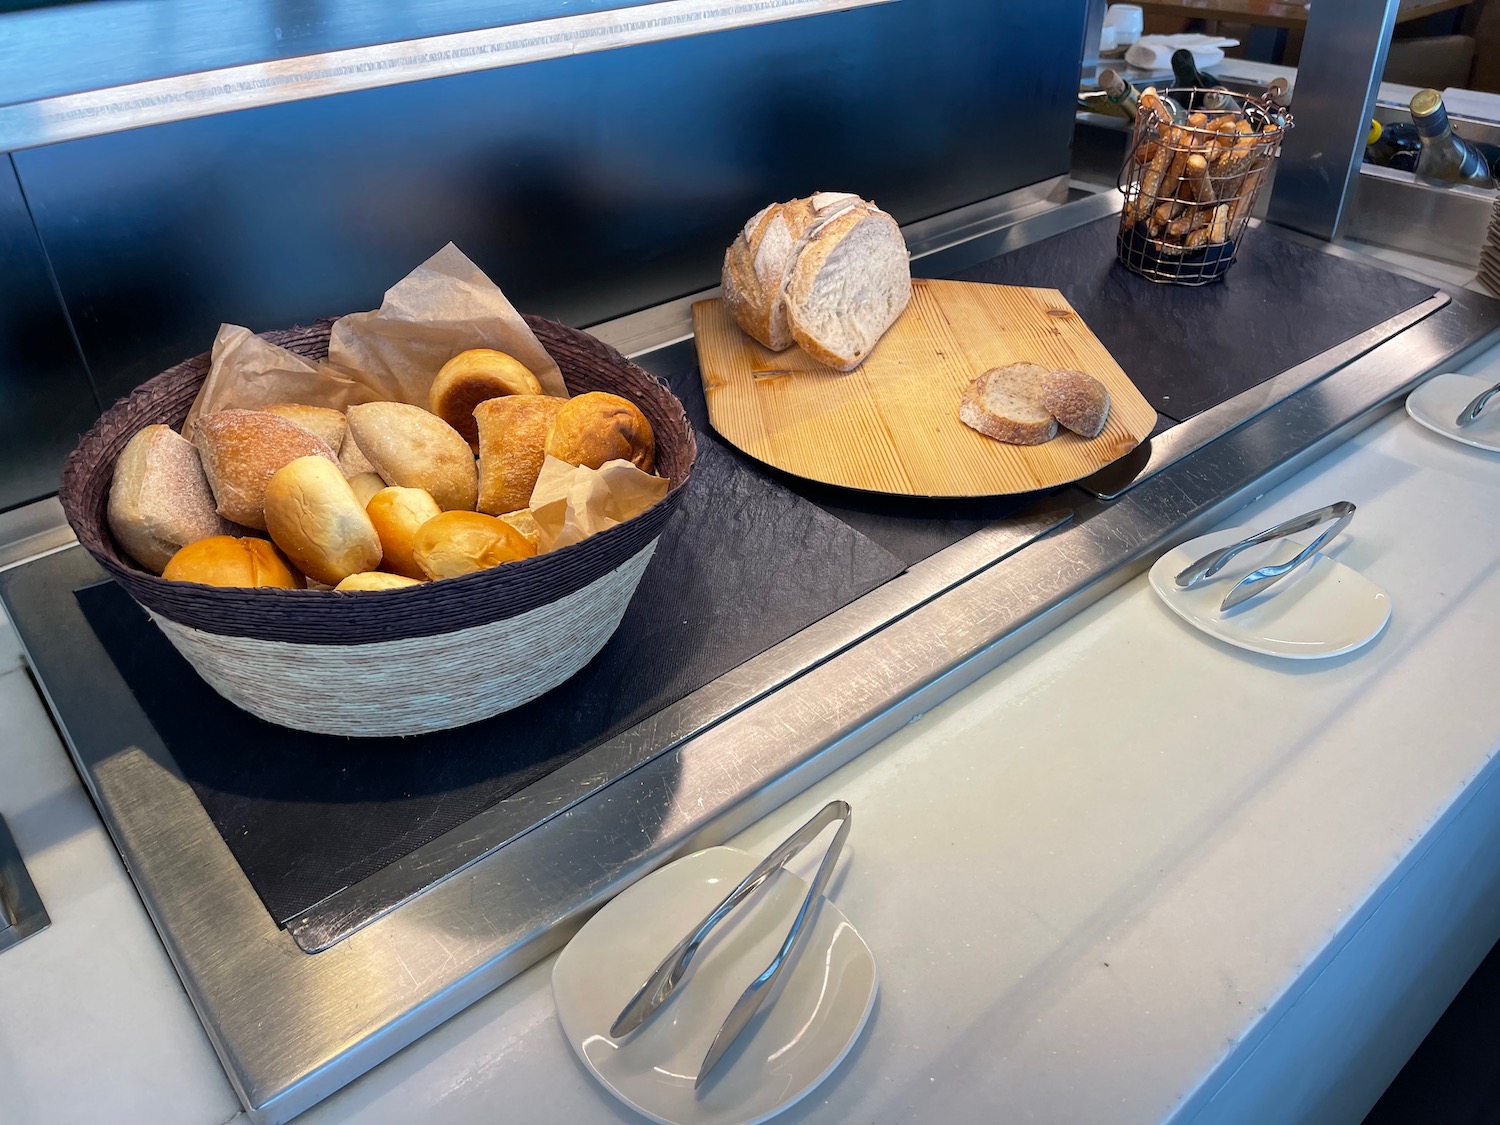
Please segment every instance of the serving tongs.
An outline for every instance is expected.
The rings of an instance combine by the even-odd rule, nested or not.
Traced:
[[[613,1022],[609,1035],[618,1040],[641,1026],[670,996],[685,977],[689,965],[712,929],[738,906],[756,893],[772,876],[835,821],[841,823],[820,864],[791,927],[773,960],[747,987],[719,1029],[694,1080],[697,1089],[773,992],[776,982],[810,928],[809,920],[823,893],[850,828],[852,810],[845,801],[831,801],[761,862],[686,936],[666,956]]]
[[[1352,502],[1341,501],[1298,516],[1203,556],[1176,575],[1175,582],[1180,589],[1191,589],[1213,578],[1230,561],[1245,550],[1318,525],[1330,520],[1336,521],[1289,561],[1262,567],[1245,576],[1229,592],[1219,607],[1222,613],[1257,595],[1311,558],[1342,531],[1352,518],[1356,508]]]
[[[1476,420],[1489,402],[1500,390],[1500,382],[1478,394],[1458,415],[1455,424],[1459,428],[1463,428]]]

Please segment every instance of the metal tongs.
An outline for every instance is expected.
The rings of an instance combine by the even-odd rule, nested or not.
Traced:
[[[737,906],[755,894],[779,870],[834,821],[842,822],[819,866],[807,894],[779,950],[765,970],[751,982],[732,1009],[711,1044],[694,1082],[697,1089],[772,993],[777,980],[810,928],[809,919],[824,891],[850,828],[852,811],[844,800],[830,802],[747,875],[660,963],[615,1020],[608,1034],[618,1040],[642,1025],[668,999],[685,976],[689,965],[711,930]]]
[[[1457,417],[1455,424],[1458,428],[1463,428],[1476,420],[1494,395],[1500,392],[1500,382],[1478,394],[1463,410]]]
[[[1337,521],[1286,563],[1265,566],[1248,574],[1228,592],[1220,607],[1221,613],[1241,604],[1281,579],[1315,555],[1347,525],[1356,509],[1352,502],[1341,501],[1293,518],[1202,557],[1176,575],[1175,582],[1179,588],[1190,589],[1212,578],[1234,557],[1251,547],[1269,542],[1281,537],[1311,528],[1332,519]]]

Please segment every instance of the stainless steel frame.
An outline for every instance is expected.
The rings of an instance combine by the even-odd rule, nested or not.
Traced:
[[[658,0],[604,11],[585,12],[498,27],[344,49],[130,83],[102,90],[65,94],[0,107],[0,153],[57,142],[232,111],[641,44],[884,3],[893,0]]]
[[[50,919],[22,858],[4,818],[0,816],[0,953],[50,925]]]
[[[1423,375],[1487,345],[1500,330],[1500,305],[1468,294],[1141,482],[1113,503],[1066,492],[947,551],[906,578],[900,600],[921,602],[872,633],[876,602],[854,608],[808,639],[812,656],[796,643],[708,688],[739,709],[695,734],[691,714],[664,719],[672,746],[325,951],[311,957],[271,921],[231,854],[117,678],[90,685],[91,695],[137,745],[91,761],[63,730],[237,1090],[255,1121],[284,1122],[565,942],[590,911],[634,880],[674,856],[722,840],[988,671],[1150,564],[1166,547],[1217,521],[1366,425]],[[975,240],[1024,243],[1037,231],[1096,219],[1100,201],[1090,198]],[[1011,549],[1072,508],[1078,517],[991,565],[976,569],[973,560]],[[943,251],[952,269],[997,251],[965,246]]]

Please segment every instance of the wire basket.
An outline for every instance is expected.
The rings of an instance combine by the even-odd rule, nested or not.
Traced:
[[[1117,243],[1118,258],[1128,269],[1155,282],[1201,286],[1222,277],[1234,261],[1258,195],[1286,129],[1292,127],[1291,115],[1265,97],[1230,95],[1227,91],[1175,88],[1141,95],[1132,146],[1119,176],[1119,186],[1125,197]],[[1184,110],[1183,121],[1162,97]]]

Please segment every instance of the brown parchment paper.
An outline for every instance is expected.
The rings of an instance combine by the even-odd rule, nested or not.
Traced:
[[[327,362],[311,362],[261,338],[241,326],[222,324],[213,346],[210,371],[181,430],[188,437],[198,416],[230,408],[253,409],[287,402],[340,409],[363,402],[392,400],[428,408],[430,386],[444,362],[472,347],[504,351],[530,368],[548,395],[570,397],[558,367],[499,288],[451,242],[387,291],[379,310],[346,315],[333,324]]]
[[[667,493],[671,483],[665,478],[645,473],[626,460],[611,460],[596,470],[583,466],[573,466],[548,454],[531,497],[530,509],[539,529],[538,553],[569,545],[641,513]]]
[[[356,372],[381,390],[382,397],[428,408],[430,385],[444,363],[460,352],[475,348],[488,348],[508,353],[532,371],[548,395],[569,398],[560,370],[498,287],[451,242],[386,292],[379,310],[347,315],[334,324],[330,340],[329,365],[344,372]]]
[[[182,433],[191,439],[197,417],[226,409],[258,409],[279,403],[293,403],[337,409],[382,398],[380,390],[356,374],[336,372],[327,365],[310,361],[265,340],[244,327],[226,324],[220,326],[212,348],[210,371],[183,424]]]

